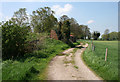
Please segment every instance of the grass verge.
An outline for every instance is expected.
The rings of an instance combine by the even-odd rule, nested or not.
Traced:
[[[101,77],[105,80],[118,80],[118,42],[116,41],[94,41],[93,43],[95,46],[95,51],[92,51],[90,42],[89,45],[89,46],[83,54],[82,57],[86,64],[93,70]],[[107,61],[105,61],[105,49],[108,48],[108,52]]]

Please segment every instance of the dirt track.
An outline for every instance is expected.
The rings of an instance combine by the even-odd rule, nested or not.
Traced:
[[[94,74],[84,63],[81,57],[82,53],[86,48],[88,45],[87,43],[86,45],[82,46],[84,47],[80,49],[76,49],[78,50],[74,53],[72,53],[72,52],[74,48],[69,49],[63,52],[64,53],[70,54],[68,55],[58,56],[54,57],[50,63],[48,70],[48,80],[102,80],[102,79]]]

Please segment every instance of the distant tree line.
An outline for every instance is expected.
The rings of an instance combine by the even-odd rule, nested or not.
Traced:
[[[118,40],[120,36],[119,37],[120,33],[120,32],[109,32],[109,29],[107,29],[103,32],[105,33],[103,34],[101,39],[104,40]]]

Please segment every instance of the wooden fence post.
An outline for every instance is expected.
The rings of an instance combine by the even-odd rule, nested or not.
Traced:
[[[92,49],[94,52],[94,46],[93,44]]]
[[[93,44],[93,51],[95,51],[95,46]]]
[[[92,49],[92,43],[91,45],[91,51]]]
[[[93,40],[91,46],[92,52],[93,50]]]
[[[106,48],[105,59],[106,62],[107,58],[108,48]]]

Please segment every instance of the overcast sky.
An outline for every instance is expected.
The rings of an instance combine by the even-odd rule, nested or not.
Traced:
[[[91,32],[95,31],[99,31],[102,35],[103,34],[105,29],[109,29],[111,33],[113,31],[118,31],[118,3],[116,2],[35,2],[32,0],[30,1],[32,2],[1,2],[0,5],[0,9],[3,9],[0,12],[0,21],[5,20],[6,20],[10,19],[13,15],[14,12],[18,10],[20,9],[18,8],[26,8],[29,15],[32,14],[32,11],[38,9],[38,8],[47,6],[51,8],[51,9],[55,11],[55,16],[59,19],[60,16],[64,15],[64,14],[69,16],[70,18],[72,17],[76,19],[79,24],[89,25],[87,26],[90,28]]]

